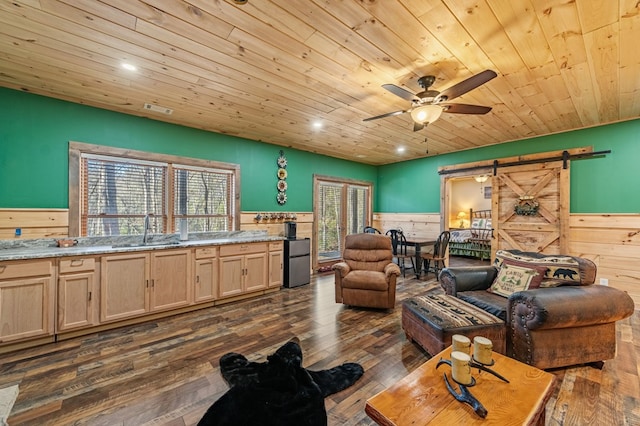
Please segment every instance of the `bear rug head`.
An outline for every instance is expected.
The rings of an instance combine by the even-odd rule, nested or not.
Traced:
[[[327,425],[327,416],[323,398],[345,389],[355,383],[364,373],[362,366],[356,363],[346,363],[327,370],[315,371],[308,370],[302,367],[302,353],[298,339],[292,339],[267,357],[267,362],[249,362],[245,356],[234,352],[223,355],[220,360],[220,372],[230,389],[209,408],[198,424],[199,426],[218,425],[323,425]]]

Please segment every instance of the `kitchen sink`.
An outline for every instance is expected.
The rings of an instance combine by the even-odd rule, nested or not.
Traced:
[[[181,243],[177,242],[151,242],[143,243],[139,242],[141,243],[130,243],[116,244],[112,245],[112,248],[123,248],[144,247],[165,246],[169,246],[178,245]]]

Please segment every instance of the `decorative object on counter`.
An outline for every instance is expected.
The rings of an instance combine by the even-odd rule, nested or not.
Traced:
[[[71,247],[77,245],[78,243],[78,241],[74,239],[60,239],[56,241],[58,247],[65,248]]]
[[[527,216],[534,216],[538,214],[539,204],[533,196],[526,195],[519,197],[519,200],[514,207],[514,211],[516,215]]]
[[[297,220],[297,214],[290,212],[261,212],[256,214],[254,217],[254,221],[258,223],[262,222],[266,222],[274,220],[275,221],[293,221]]]
[[[278,172],[277,171],[278,181],[277,186],[278,192],[276,197],[278,204],[283,205],[286,203],[287,199],[286,193],[287,187],[286,179],[287,177],[287,173],[286,169],[287,165],[287,160],[282,150],[280,150],[279,156],[277,160]]]

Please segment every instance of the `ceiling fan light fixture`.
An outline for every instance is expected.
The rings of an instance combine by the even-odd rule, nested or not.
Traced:
[[[483,183],[487,181],[489,177],[488,175],[481,175],[477,176],[474,176],[474,180],[479,183]]]
[[[431,123],[435,121],[439,118],[443,111],[442,107],[438,105],[423,105],[415,108],[411,110],[411,116],[414,122],[423,124],[426,123]]]

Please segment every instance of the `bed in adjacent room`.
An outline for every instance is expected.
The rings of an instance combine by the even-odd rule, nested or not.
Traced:
[[[472,257],[487,260],[491,258],[491,238],[492,234],[491,223],[491,210],[476,210],[470,209],[471,227],[466,229],[454,229],[450,230],[449,255]]]

